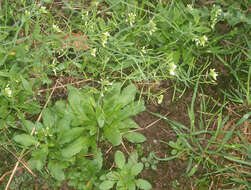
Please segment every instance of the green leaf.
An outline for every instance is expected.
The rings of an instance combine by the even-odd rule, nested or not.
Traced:
[[[131,170],[131,174],[134,176],[136,176],[141,172],[143,168],[143,164],[141,163],[136,163],[136,164],[132,166]]]
[[[121,120],[127,119],[129,117],[134,116],[141,112],[143,112],[145,109],[144,103],[141,99],[141,101],[134,102],[126,106],[122,109],[121,116]]]
[[[27,133],[31,133],[32,130],[35,126],[32,122],[28,120],[25,120],[22,122],[25,129]]]
[[[114,127],[105,127],[104,130],[104,134],[105,138],[107,138],[110,143],[114,146],[116,146],[120,145],[122,141],[122,137],[118,128]]]
[[[46,161],[46,160],[48,153],[48,149],[47,147],[43,147],[43,148],[32,151],[31,159],[29,160],[29,164],[31,168],[36,168],[34,169],[40,170],[42,169]]]
[[[61,137],[60,139],[61,139],[59,143],[62,145],[63,144],[70,142],[75,139],[76,139],[80,136],[83,135],[84,129],[83,127],[77,127],[73,128],[68,131],[64,131],[64,132]]]
[[[52,128],[55,123],[57,115],[56,117],[56,113],[55,115],[50,109],[46,108],[43,113],[43,123],[45,127],[47,127]]]
[[[24,88],[29,94],[33,94],[32,87],[32,86],[27,80],[22,77],[21,76],[21,80]]]
[[[136,186],[140,188],[141,189],[146,190],[148,190],[152,189],[152,185],[147,181],[143,179],[137,179],[136,182]]]
[[[111,181],[107,180],[107,181],[102,182],[99,187],[101,190],[106,190],[110,189],[114,186],[115,182],[116,181]]]
[[[137,91],[137,88],[132,84],[128,86],[122,90],[121,96],[120,96],[118,101],[122,106],[123,107],[128,104],[134,101],[135,96]]]
[[[72,157],[73,156],[78,153],[84,148],[88,149],[88,138],[86,137],[81,137],[71,143],[65,148],[61,150],[62,156],[66,158]]]
[[[63,169],[67,167],[61,163],[54,161],[50,160],[48,164],[48,168],[50,172],[50,173],[53,177],[59,181],[61,181],[65,179],[65,177]]]
[[[129,142],[134,143],[141,143],[146,141],[146,137],[143,135],[137,132],[131,132],[124,135],[124,136]]]
[[[135,128],[139,128],[138,124],[130,118],[128,118],[124,120],[120,123],[119,128],[122,129],[129,128],[130,129]]]
[[[30,135],[24,134],[20,134],[22,135],[16,135],[14,138],[15,141],[20,144],[24,146],[28,146],[27,147],[32,145],[36,145],[38,142],[35,137],[34,137]]]
[[[124,167],[126,159],[125,160],[124,154],[120,151],[116,151],[115,156],[115,162],[118,167],[118,168],[122,169]]]

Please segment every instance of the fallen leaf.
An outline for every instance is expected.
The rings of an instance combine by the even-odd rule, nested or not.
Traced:
[[[88,44],[87,43],[88,39],[87,36],[86,36],[79,32],[80,33],[73,33],[67,34],[67,35],[63,37],[63,49],[69,48],[70,47],[76,49],[78,51],[84,50],[88,50],[89,48]]]

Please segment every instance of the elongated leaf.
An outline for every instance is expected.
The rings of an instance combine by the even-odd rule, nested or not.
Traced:
[[[64,132],[61,137],[60,144],[64,144],[70,142],[75,139],[76,139],[80,136],[83,135],[84,128],[82,127],[76,127],[74,128],[73,128],[68,131],[64,131]]]
[[[111,181],[107,180],[107,181],[102,182],[99,187],[101,190],[108,190],[112,188],[114,186],[115,182],[116,181]]]
[[[132,84],[123,89],[120,97],[118,101],[119,101],[119,102],[122,106],[123,107],[128,104],[134,101],[135,96],[137,91],[136,87]]]
[[[45,163],[48,153],[48,149],[47,147],[43,147],[43,148],[32,151],[31,159],[29,160],[29,164],[31,168],[36,168],[34,169],[40,170],[42,169]]]
[[[137,176],[142,170],[144,165],[141,163],[136,163],[131,169],[131,174],[135,176]]]
[[[14,138],[15,141],[20,144],[24,146],[28,146],[27,147],[32,145],[36,145],[38,142],[35,137],[25,134],[20,134],[22,135],[16,135]]]
[[[138,124],[130,118],[128,118],[124,120],[120,123],[119,127],[120,129],[129,128],[130,129],[135,128],[139,128]]]
[[[56,117],[56,113],[55,115],[50,109],[46,108],[43,113],[43,123],[45,127],[47,127],[52,128],[55,123],[57,115]]]
[[[118,167],[118,168],[122,169],[124,167],[126,159],[125,160],[124,154],[120,151],[116,151],[115,156],[115,162]]]
[[[143,135],[137,132],[131,132],[124,135],[124,136],[129,142],[134,143],[141,143],[146,141],[146,137]]]
[[[48,168],[50,172],[50,173],[53,177],[59,181],[61,181],[65,179],[65,177],[63,169],[66,168],[62,163],[59,163],[55,161],[50,160],[48,164]]]
[[[104,128],[104,134],[105,138],[107,138],[110,143],[112,143],[113,146],[117,146],[121,144],[122,140],[122,137],[119,130],[117,129],[119,128],[113,127],[108,127]]]
[[[24,88],[28,93],[33,94],[32,87],[32,86],[27,80],[22,77],[21,76],[21,80]]]
[[[61,150],[62,156],[68,158],[69,158],[80,152],[83,148],[88,149],[88,139],[84,137],[81,137],[79,138],[72,143],[70,144],[65,148]]]
[[[152,189],[152,185],[147,181],[143,179],[137,179],[136,182],[136,186],[140,188],[141,189],[146,190],[148,190]]]

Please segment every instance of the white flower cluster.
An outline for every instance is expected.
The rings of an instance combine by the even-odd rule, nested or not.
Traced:
[[[111,35],[107,32],[105,32],[104,34],[103,32],[103,37],[102,46],[105,47],[106,42],[107,44],[108,37]]]
[[[128,19],[125,19],[127,20],[125,21],[130,23],[130,26],[134,26],[133,25],[135,21],[136,14],[134,13],[129,13],[128,15]]]
[[[194,38],[193,40],[196,44],[196,46],[200,46],[204,47],[206,43],[208,40],[207,36],[203,35],[203,36],[198,38]]]
[[[149,26],[149,34],[152,35],[157,29],[156,24],[151,20],[150,19]]]
[[[222,9],[218,6],[213,5],[213,8],[211,12],[211,25],[210,25],[213,30],[215,26],[215,25],[217,22],[219,18],[220,15],[221,17],[222,13]]]
[[[208,74],[214,79],[212,80],[217,80],[218,73],[214,71],[216,70],[214,69],[210,69],[210,73]]]
[[[49,12],[47,11],[45,6],[41,6],[40,9],[41,13],[44,13],[45,14]]]
[[[190,11],[193,11],[193,8],[191,4],[188,4],[187,7]]]
[[[60,28],[56,25],[54,23],[52,26],[53,30],[59,33],[61,32]]]
[[[175,74],[175,72],[177,67],[172,61],[169,66],[169,71],[170,75],[174,76]]]
[[[12,96],[12,91],[9,86],[9,84],[8,84],[5,89],[4,91],[7,96],[10,97]]]

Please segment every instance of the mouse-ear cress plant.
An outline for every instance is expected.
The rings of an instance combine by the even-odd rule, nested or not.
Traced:
[[[24,148],[34,148],[29,163],[31,167],[41,171],[46,164],[51,175],[58,181],[69,180],[69,184],[82,189],[87,189],[98,185],[98,176],[103,173],[102,168],[102,153],[99,145],[104,141],[110,142],[112,146],[117,146],[121,144],[123,137],[133,143],[141,143],[147,139],[141,134],[136,132],[130,132],[131,129],[138,128],[138,126],[130,117],[135,115],[145,110],[144,102],[142,100],[136,101],[135,97],[137,90],[135,86],[131,84],[122,89],[122,83],[115,83],[111,87],[106,88],[104,92],[94,91],[90,88],[86,88],[79,90],[72,86],[68,86],[69,94],[68,101],[57,101],[53,107],[45,109],[43,113],[42,122],[33,123],[27,120],[23,122],[24,133],[16,135],[13,139]],[[129,189],[135,189],[135,185],[143,189],[149,189],[149,184],[142,180],[135,181],[134,177],[140,173],[144,166],[135,160],[134,164],[131,157],[127,165],[123,163],[124,158],[121,152],[115,154],[115,160],[120,170],[120,175],[122,179],[117,181],[119,189],[125,189],[127,181],[131,175],[133,182]],[[35,129],[35,136],[28,135],[34,127]],[[137,165],[138,170],[134,171]]]

